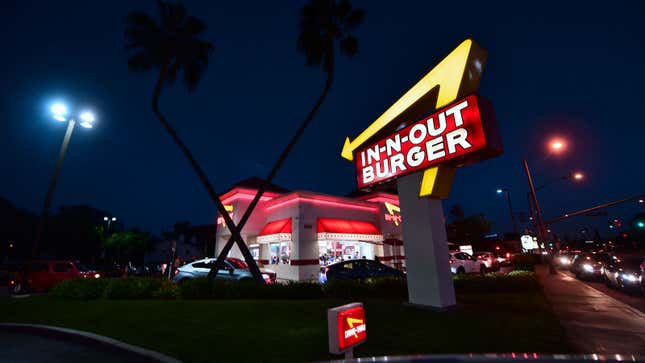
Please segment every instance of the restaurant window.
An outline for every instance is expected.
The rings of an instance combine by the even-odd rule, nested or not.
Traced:
[[[270,244],[270,264],[290,264],[291,246],[291,242],[281,242],[279,243],[274,243]]]
[[[253,244],[248,246],[251,254],[254,259],[255,260],[259,260],[260,251],[259,244]]]

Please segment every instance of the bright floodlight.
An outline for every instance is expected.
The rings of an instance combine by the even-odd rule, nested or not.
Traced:
[[[576,172],[573,174],[573,178],[576,180],[580,180],[584,179],[584,174],[580,172]]]
[[[108,217],[106,215],[103,219],[104,221],[108,221]]]
[[[56,103],[52,105],[50,109],[53,114],[53,118],[56,120],[61,121],[66,121],[66,117],[65,116],[67,115],[68,111],[67,107],[63,104],[61,103]]]
[[[81,126],[85,128],[89,128],[87,129],[93,128],[93,125],[91,123],[84,121],[85,122],[81,122],[80,125]]]
[[[67,114],[68,112],[67,108],[64,104],[60,103],[56,103],[51,106],[51,112],[55,115],[59,115],[63,116]]]
[[[496,190],[497,194],[500,194],[504,191],[500,188],[499,188]]]
[[[112,217],[112,221],[116,221],[118,219],[116,217]]]
[[[89,112],[85,111],[87,112],[83,112],[80,116],[81,120],[88,123],[91,123],[95,121],[95,117],[93,113]]]

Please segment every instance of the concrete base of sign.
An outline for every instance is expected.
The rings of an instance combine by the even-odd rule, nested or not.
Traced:
[[[402,218],[403,236],[406,259],[408,292],[410,304],[443,309],[456,305],[454,288],[449,263],[449,254],[442,200],[418,196],[423,172],[418,172],[398,179],[397,184]]]
[[[446,307],[436,307],[425,305],[414,304],[412,303],[406,302],[402,304],[407,307],[415,308],[416,309],[429,311],[436,312],[440,312],[457,311],[462,310],[463,306],[459,304],[453,305]]]

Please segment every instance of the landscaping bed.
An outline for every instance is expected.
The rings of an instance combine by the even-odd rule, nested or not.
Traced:
[[[406,299],[390,285],[391,294],[386,298],[373,296],[345,298],[332,297],[328,291],[306,287],[311,295],[306,299],[255,298],[233,299],[229,297],[211,298],[192,298],[161,296],[148,288],[150,299],[120,299],[106,298],[105,291],[97,299],[64,299],[53,296],[36,296],[20,299],[0,299],[0,322],[47,324],[94,332],[170,355],[186,362],[237,361],[315,361],[335,358],[327,353],[326,309],[353,301],[365,302],[368,340],[355,351],[357,356],[413,354],[512,352],[571,353],[571,348],[566,342],[562,328],[539,288],[521,289],[511,292],[464,292],[464,286],[481,277],[464,277],[464,282],[456,282],[458,307],[455,311],[438,313],[404,305]],[[367,292],[375,293],[379,288],[374,285]]]

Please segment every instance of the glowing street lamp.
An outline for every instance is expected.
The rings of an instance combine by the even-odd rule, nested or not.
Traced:
[[[583,179],[584,179],[584,174],[580,172],[575,172],[572,174],[572,178],[575,180],[579,181]]]
[[[76,121],[75,117],[70,115],[72,114],[69,109],[64,103],[57,102],[51,105],[50,110],[52,114],[52,118],[60,122],[68,122],[67,129],[60,150],[56,167],[48,188],[35,237],[34,243],[32,247],[32,258],[36,257],[37,248],[40,240],[45,220],[49,209],[60,171]],[[94,114],[88,111],[84,111],[77,116],[80,120],[80,125],[84,128],[92,128],[93,124],[96,120]]]
[[[565,151],[567,145],[565,141],[563,139],[557,138],[553,138],[549,143],[549,149],[554,153],[560,153],[564,151]]]
[[[106,231],[109,232],[110,227],[111,223],[117,221],[117,219],[116,217],[112,217],[110,218],[106,216],[104,216],[103,220],[107,222],[107,227]]]

